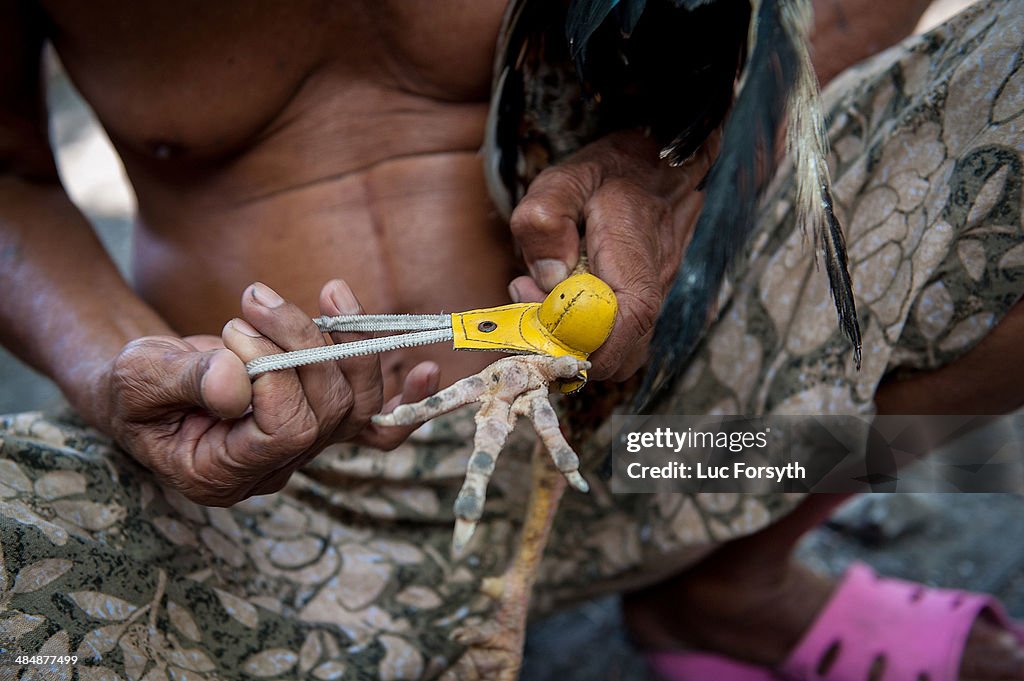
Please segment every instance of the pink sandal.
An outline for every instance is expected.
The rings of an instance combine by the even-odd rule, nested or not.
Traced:
[[[985,614],[1024,643],[1024,628],[1010,619],[999,602],[987,595],[956,590],[938,589],[896,579],[879,577],[865,564],[852,565],[828,602],[790,656],[777,671],[746,664],[711,654],[680,652],[653,652],[646,656],[651,669],[665,681],[867,681],[873,669],[880,667],[879,681],[954,681],[958,678],[961,656],[972,626],[978,617]]]

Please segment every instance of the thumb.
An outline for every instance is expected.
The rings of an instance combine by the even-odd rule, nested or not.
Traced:
[[[578,260],[581,228],[586,203],[598,184],[596,173],[585,164],[549,167],[531,183],[526,195],[514,210],[510,218],[510,228],[522,251],[525,262],[533,278],[546,293],[568,276]]]
[[[251,385],[241,360],[228,350],[197,351],[181,339],[148,337],[136,340],[127,345],[116,360],[113,375],[116,400],[127,417],[133,420],[145,420],[190,407],[201,407],[222,418],[236,417],[244,413],[251,399]]]
[[[227,348],[201,353],[205,360],[205,367],[199,379],[200,404],[213,414],[222,418],[237,418],[243,415],[250,405],[252,397],[251,381],[241,359]]]

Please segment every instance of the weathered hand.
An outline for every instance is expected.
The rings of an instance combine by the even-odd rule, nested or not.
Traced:
[[[612,334],[602,347],[590,357],[592,378],[624,380],[637,371],[646,360],[646,349],[663,300],[672,281],[704,201],[696,187],[707,172],[717,152],[717,134],[687,163],[676,169],[659,160],[657,142],[638,131],[623,131],[606,136],[582,149],[566,161],[539,174],[511,216],[510,225],[532,276],[516,278],[509,287],[514,300],[538,301],[573,269],[580,253],[580,229],[585,225],[586,250],[591,271],[610,285],[618,298],[619,312]]]
[[[242,317],[227,323],[222,334],[224,349],[217,349],[209,337],[178,338],[166,336],[141,338],[128,344],[114,361],[107,384],[108,422],[116,440],[167,483],[199,504],[228,506],[252,495],[270,493],[283,487],[292,473],[333,441],[352,440],[382,448],[396,447],[413,429],[379,429],[368,421],[382,407],[382,383],[378,359],[373,356],[265,374],[250,382],[243,364],[257,356],[330,343],[310,322],[309,316],[262,284],[253,284],[242,297]],[[321,313],[328,315],[360,313],[360,306],[344,282],[331,281],[320,294]],[[410,371],[403,394],[395,402],[420,400],[437,389],[437,366],[427,362]]]

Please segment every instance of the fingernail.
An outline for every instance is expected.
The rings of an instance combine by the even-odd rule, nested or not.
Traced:
[[[272,309],[277,307],[284,303],[284,299],[269,287],[259,282],[252,284],[252,295],[254,300],[259,304],[265,307]]]
[[[247,336],[255,338],[261,337],[261,334],[253,327],[249,323],[242,319],[236,318],[231,321],[232,327],[237,331]]]
[[[562,281],[568,277],[570,272],[569,267],[562,261],[555,259],[542,259],[534,262],[531,269],[534,278],[542,289],[549,291]]]
[[[514,283],[510,283],[508,287],[508,292],[511,299],[513,303],[522,303],[522,298],[517,287],[516,287]]]
[[[330,293],[330,297],[341,313],[346,314],[356,314],[360,312],[360,306],[351,289],[345,282],[339,280],[339,283],[333,287]]]

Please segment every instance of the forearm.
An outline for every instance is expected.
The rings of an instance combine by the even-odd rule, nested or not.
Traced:
[[[117,270],[83,216],[74,207],[56,180],[28,180],[13,174],[0,175],[0,289],[6,293],[0,299],[0,341],[28,364],[55,380],[74,407],[93,424],[103,428],[103,376],[111,361],[128,341],[141,336],[171,333],[166,323],[134,294]]]
[[[819,80],[822,86],[848,67],[895,44],[912,33],[920,18],[932,0],[890,0],[884,3],[873,0],[814,0],[813,4],[815,16],[812,37],[812,55]]]

